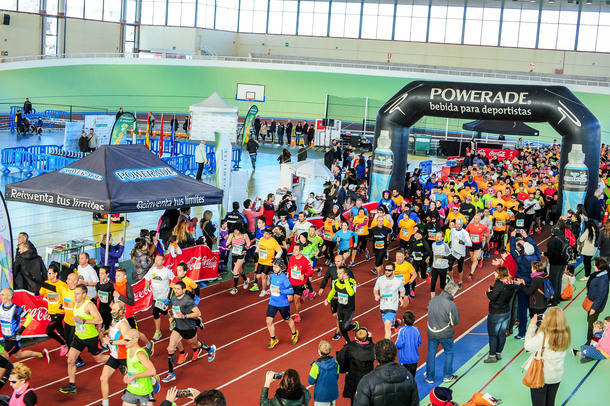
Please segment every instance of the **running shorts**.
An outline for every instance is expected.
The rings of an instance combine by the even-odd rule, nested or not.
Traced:
[[[269,273],[273,271],[273,266],[271,265],[263,265],[259,263],[257,268],[256,270],[256,274],[260,274],[269,275]]]
[[[106,362],[105,365],[106,365],[115,370],[120,368],[118,367],[122,366],[127,367],[126,359],[117,359],[111,356],[110,356]]]
[[[291,317],[290,310],[290,306],[280,307],[269,305],[267,309],[266,316],[272,318],[274,318],[278,311],[280,314],[283,319],[283,320],[287,320]]]
[[[153,317],[155,320],[159,319],[161,315],[165,315],[166,317],[168,314],[168,309],[162,310],[155,306],[153,308]]]
[[[94,337],[87,339],[83,340],[79,338],[76,334],[73,339],[71,347],[81,352],[87,349],[91,354],[95,356],[101,353],[102,349],[99,345],[98,337]]]
[[[245,258],[245,254],[241,254],[243,255],[232,255],[232,262],[235,263],[239,260],[243,259]]]
[[[136,322],[135,316],[133,316],[126,319],[128,322],[128,323],[132,329],[138,329],[137,324],[137,320]]]
[[[9,355],[13,355],[17,353],[21,349],[21,345],[20,341],[14,340],[5,340],[4,345],[4,349]]]
[[[350,248],[346,250],[339,250],[338,253],[340,255],[344,255],[348,254],[347,255],[351,254],[351,248]]]
[[[378,250],[380,249],[376,249],[374,250],[375,260],[375,266],[378,267],[382,266],[385,258],[386,252],[386,250],[384,249]]]
[[[125,390],[123,395],[121,399],[127,404],[143,406],[150,404],[149,396],[148,395],[142,396],[133,394],[129,391]]]
[[[302,296],[306,287],[306,284],[302,284],[304,285],[298,285],[296,286],[292,285],[294,291],[294,295],[297,295]]]
[[[330,309],[332,314],[336,314],[337,313],[338,305],[338,299],[336,298],[332,298],[330,302]]]
[[[390,310],[381,310],[382,321],[389,321],[392,323],[394,323],[396,316],[396,311]]]
[[[482,242],[478,242],[480,243],[473,243],[471,247],[470,248],[471,251],[476,251],[481,249],[482,247]]]
[[[187,340],[191,339],[196,336],[197,332],[196,328],[194,329],[183,330],[176,328],[174,328],[174,331],[178,332],[183,339]]]

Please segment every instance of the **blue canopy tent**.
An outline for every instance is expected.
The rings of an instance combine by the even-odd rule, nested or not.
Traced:
[[[188,206],[197,206],[218,204],[222,203],[223,191],[213,186],[203,183],[173,169],[141,144],[134,145],[104,145],[91,154],[59,170],[29,179],[6,185],[5,190],[5,199],[16,201],[98,213],[123,213],[172,209]],[[108,221],[108,236],[110,233],[110,221]]]
[[[480,139],[481,133],[488,133],[506,135],[533,136],[539,136],[539,131],[522,122],[518,121],[483,120],[476,120],[468,123],[464,123],[462,127],[465,130],[477,132]]]

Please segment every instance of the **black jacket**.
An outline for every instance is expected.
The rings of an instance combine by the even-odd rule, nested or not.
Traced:
[[[41,257],[37,253],[35,250],[30,249],[28,250],[17,254],[13,266],[13,273],[15,289],[25,289],[37,295],[42,285],[46,278],[46,268]]]
[[[89,139],[86,137],[82,137],[82,135],[79,139],[78,143],[80,152],[85,153],[85,152],[89,152]]]
[[[369,337],[369,341],[362,343],[357,341],[353,341],[345,345],[337,354],[337,361],[340,367],[340,373],[346,373],[345,384],[343,393],[343,397],[350,398],[355,396],[357,387],[362,377],[374,369],[374,342]]]
[[[410,372],[407,371],[405,367],[395,362],[380,365],[373,371],[363,377],[358,385],[354,405],[357,406],[414,406],[419,405],[419,399],[417,386]]]
[[[257,142],[252,138],[250,138],[247,143],[246,146],[247,152],[250,153],[256,153],[258,149],[259,146]]]
[[[563,243],[559,237],[553,236],[547,244],[547,250],[546,255],[549,260],[549,265],[567,265],[564,260],[562,256],[562,251]]]
[[[161,218],[161,223],[159,229],[159,236],[161,240],[165,243],[169,240],[173,230],[177,223],[180,215],[179,211],[176,209],[169,209],[164,212]]]
[[[325,152],[324,157],[324,165],[330,169],[335,159],[335,153],[331,148],[329,151]]]
[[[336,265],[332,264],[327,270],[322,280],[320,287],[320,289],[325,289],[326,285],[330,281],[332,286],[332,282],[338,278]],[[355,279],[354,275],[351,269],[347,267],[348,275],[349,277]]]
[[[539,310],[546,309],[547,305],[547,300],[544,294],[544,279],[549,277],[545,274],[532,278],[531,283],[527,285],[521,285],[520,288],[525,294],[529,296],[529,308]]]
[[[301,148],[299,148],[297,155],[297,160],[298,162],[305,161],[307,158],[307,149],[303,147]]]
[[[510,301],[516,290],[514,284],[506,284],[499,280],[496,280],[493,286],[491,291],[486,293],[489,300],[489,314],[500,314],[507,313],[511,310],[509,305]]]

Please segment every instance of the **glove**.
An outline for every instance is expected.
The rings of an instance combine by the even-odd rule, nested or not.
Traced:
[[[22,336],[21,335],[25,329],[25,328],[26,327],[22,326],[18,329],[17,334],[18,336]]]

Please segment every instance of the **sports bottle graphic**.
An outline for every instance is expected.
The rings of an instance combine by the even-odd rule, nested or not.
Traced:
[[[394,163],[394,155],[391,149],[391,142],[389,134],[389,130],[381,130],[377,143],[377,147],[374,152],[371,179],[371,201],[381,200],[383,191],[388,189]]]
[[[588,169],[584,162],[585,159],[581,144],[573,144],[570,152],[568,155],[568,161],[564,169],[563,188],[562,216],[565,216],[570,209],[575,212],[578,204],[584,204],[588,183]]]

